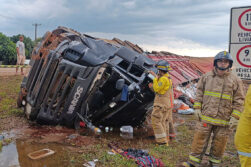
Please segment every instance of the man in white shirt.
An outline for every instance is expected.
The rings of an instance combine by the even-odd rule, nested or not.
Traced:
[[[23,42],[23,36],[21,35],[19,36],[19,40],[16,44],[17,58],[17,65],[22,65],[24,65],[25,59],[25,46]],[[23,67],[21,67],[21,74],[24,75],[23,71]],[[20,67],[17,66],[16,69],[16,75],[18,71],[18,69]]]

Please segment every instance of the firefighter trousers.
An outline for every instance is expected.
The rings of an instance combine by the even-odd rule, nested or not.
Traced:
[[[169,123],[168,119],[170,116],[170,112],[171,114],[172,110],[171,108],[167,108],[163,106],[154,106],[153,109],[153,113],[152,111],[151,117],[152,125],[155,137],[156,142],[159,143],[168,143],[167,136],[167,132],[169,128]]]
[[[202,158],[206,151],[210,140],[210,136],[212,139],[211,146],[209,156],[209,161],[213,164],[219,164],[221,163],[221,159],[225,150],[225,149],[230,132],[229,127],[219,126],[213,125],[206,123],[201,122],[197,122],[196,126],[196,130],[194,136],[191,153],[190,152],[189,158],[189,162],[195,166],[198,166],[201,162]]]
[[[173,139],[176,137],[175,128],[174,127],[173,120],[172,111],[171,111],[167,121],[168,127],[166,132],[167,134],[167,138],[168,140]]]
[[[239,158],[241,163],[241,167],[250,167],[251,165],[251,157],[240,155],[239,154]],[[249,154],[251,154],[250,152]]]

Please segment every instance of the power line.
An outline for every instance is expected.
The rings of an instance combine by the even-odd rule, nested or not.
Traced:
[[[41,24],[36,23],[31,25],[35,26],[35,41],[37,38],[37,27],[41,25]]]

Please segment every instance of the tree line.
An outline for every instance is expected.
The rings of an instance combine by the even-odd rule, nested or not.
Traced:
[[[3,64],[9,65],[16,64],[17,55],[16,50],[16,43],[19,39],[20,34],[9,37],[0,32],[0,60],[2,63]],[[24,35],[22,35],[24,38],[23,43],[24,41],[25,47],[25,51],[26,59],[30,59],[32,51],[34,47],[41,39],[42,38],[39,38],[35,41],[31,40],[31,38]]]

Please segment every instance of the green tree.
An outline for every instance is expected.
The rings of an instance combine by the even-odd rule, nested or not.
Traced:
[[[36,46],[42,39],[42,37],[40,37],[36,39],[34,43],[35,43],[34,46]]]
[[[34,43],[31,39],[30,37],[27,37],[21,34],[18,34],[19,35],[15,35],[11,37],[10,36],[11,42],[12,40],[15,44],[19,39],[19,36],[22,35],[24,38],[23,43],[24,41],[25,47],[25,54],[27,59],[30,59],[32,51],[34,47]]]
[[[12,42],[9,37],[5,36],[4,34],[0,33],[0,61],[3,61],[4,64],[11,64],[15,63],[16,57],[16,48],[15,43]]]

